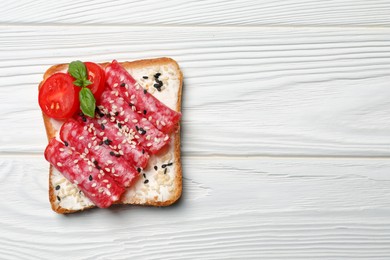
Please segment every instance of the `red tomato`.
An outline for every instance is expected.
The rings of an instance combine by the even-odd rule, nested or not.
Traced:
[[[88,86],[87,86],[92,92],[96,100],[100,100],[99,99],[105,87],[105,73],[104,71],[98,64],[90,62],[83,62],[86,66],[88,74],[88,80],[92,82],[92,84]]]
[[[39,91],[39,104],[43,112],[48,116],[52,118],[59,119],[63,119],[71,117],[79,108],[79,97],[78,97],[80,89],[79,87],[73,85],[74,78],[69,75],[64,73],[56,73],[49,77],[44,83],[41,87]]]

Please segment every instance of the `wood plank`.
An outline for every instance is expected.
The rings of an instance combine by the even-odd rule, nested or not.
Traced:
[[[388,26],[390,22],[390,3],[385,0],[373,0],[369,1],[359,0],[326,1],[314,0],[316,1],[288,0],[282,2],[270,0],[262,0],[226,1],[218,0],[198,1],[194,0],[186,1],[159,1],[155,0],[139,1],[78,1],[74,0],[66,1],[52,1],[44,0],[31,2],[27,0],[19,1],[6,0],[0,2],[0,10],[2,10],[1,23],[70,24],[99,24],[154,25],[246,25],[254,26],[263,25],[345,25],[349,26],[364,25],[383,25]]]
[[[101,27],[96,29],[72,27],[3,27],[0,34],[0,122],[4,127],[0,128],[0,152],[5,153],[41,153],[47,143],[37,101],[37,87],[45,69],[54,64],[68,62],[77,59],[99,61],[108,61],[112,59],[129,60],[153,57],[170,56],[177,60],[184,71],[185,81],[183,97],[183,136],[182,148],[185,155],[212,155],[343,156],[390,156],[390,105],[388,101],[390,76],[390,30],[332,29],[259,29],[195,28],[189,30],[182,28]]]
[[[390,161],[381,159],[302,159],[260,158],[244,159],[183,157],[184,175],[184,195],[177,205],[165,208],[150,208],[123,206],[105,210],[93,210],[64,217],[51,212],[47,196],[47,178],[48,165],[41,156],[27,157],[12,157],[0,157],[0,190],[2,215],[0,213],[0,250],[3,258],[30,259],[37,256],[41,259],[52,259],[57,256],[66,254],[68,258],[77,259],[124,259],[130,257],[144,259],[192,259],[196,258],[219,259],[223,258],[238,259],[328,259],[388,259],[390,255],[390,178],[388,172]]]

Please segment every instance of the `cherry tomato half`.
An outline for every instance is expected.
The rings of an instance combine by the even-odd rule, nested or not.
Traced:
[[[88,74],[88,80],[92,82],[92,84],[88,86],[87,86],[92,92],[96,100],[100,100],[99,99],[105,87],[105,73],[103,69],[97,64],[92,62],[83,62],[86,66]]]
[[[64,73],[56,73],[51,76],[44,82],[39,91],[39,104],[44,114],[52,118],[59,119],[63,119],[71,117],[79,108],[79,97],[78,97],[80,89],[79,87],[73,85],[74,78],[69,75]]]

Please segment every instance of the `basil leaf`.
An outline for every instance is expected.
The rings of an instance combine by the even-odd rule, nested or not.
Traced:
[[[81,87],[83,87],[84,83],[84,81],[80,79],[76,79],[73,83],[75,85]]]
[[[76,79],[83,80],[87,79],[88,75],[87,76],[87,71],[86,67],[84,63],[78,60],[76,61],[72,61],[69,65],[68,71],[72,77],[73,76]]]
[[[96,102],[94,97],[90,89],[86,88],[82,88],[80,92],[79,93],[80,107],[83,113],[88,116],[92,118],[94,118],[95,110],[96,106]]]

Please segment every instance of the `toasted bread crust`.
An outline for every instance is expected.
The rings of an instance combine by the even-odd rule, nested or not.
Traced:
[[[176,170],[177,168],[175,183],[175,192],[171,198],[165,201],[149,200],[143,203],[136,201],[124,204],[151,206],[168,206],[173,204],[181,197],[182,191],[182,172],[180,152],[180,147],[181,143],[180,136],[180,126],[175,134],[174,150],[174,154],[177,159],[175,162]],[[162,57],[163,58],[139,60],[128,62],[121,62],[120,64],[127,69],[133,69],[151,66],[162,66],[167,64],[174,65],[179,75],[178,75],[180,83],[177,104],[176,111],[181,111],[181,100],[183,81],[183,75],[176,61],[170,58]],[[95,206],[86,207],[80,210],[70,210],[59,206],[56,202],[57,199],[54,193],[54,188],[49,178],[49,198],[52,210],[60,214],[65,214],[77,212],[94,207]],[[67,69],[68,64],[58,64],[50,67],[45,73],[42,81],[39,85],[39,89],[47,78],[56,73]],[[43,114],[42,114],[48,140],[55,137],[56,131],[50,121],[50,118]],[[53,169],[50,164],[49,174],[51,177]],[[110,63],[100,63],[101,67],[105,67]],[[121,204],[122,202],[116,203]]]

